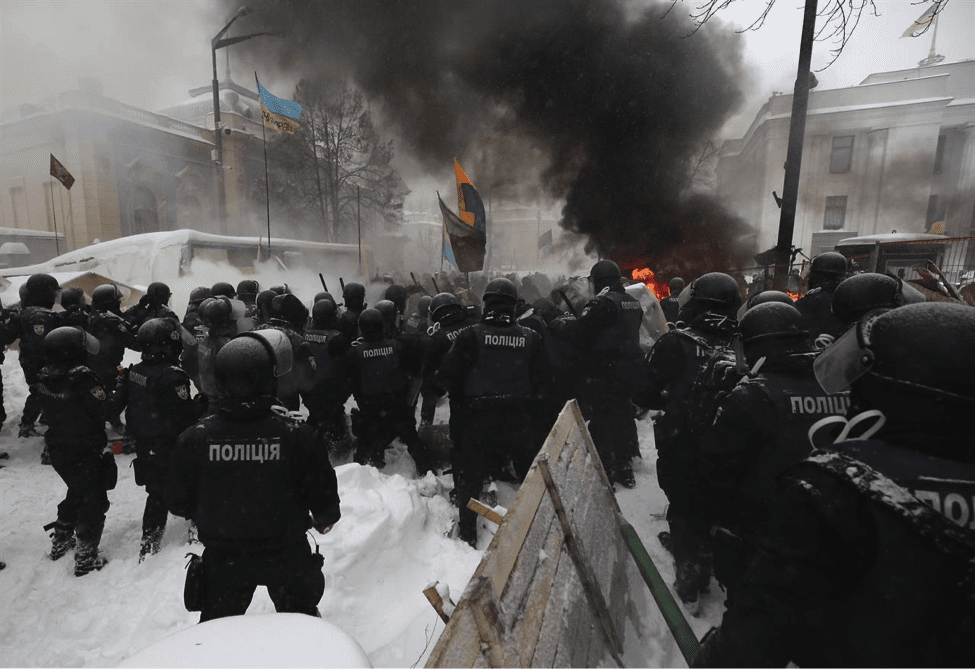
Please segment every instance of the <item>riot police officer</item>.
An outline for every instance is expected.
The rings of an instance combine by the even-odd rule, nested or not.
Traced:
[[[38,397],[49,425],[44,437],[52,465],[67,487],[66,497],[58,506],[57,520],[48,527],[54,529],[50,559],[59,560],[77,543],[74,574],[79,577],[101,568],[107,563],[98,553],[106,513],[110,505],[106,490],[106,467],[115,468],[112,452],[106,452],[106,436],[105,427],[107,395],[97,376],[85,365],[89,355],[97,351],[97,340],[80,328],[63,326],[54,329],[45,336],[43,345],[48,363],[38,374]]]
[[[183,366],[190,378],[199,377],[199,390],[206,397],[208,402],[219,400],[219,391],[216,379],[216,357],[222,347],[238,334],[236,321],[233,317],[233,306],[226,296],[206,299],[201,305],[199,311],[201,322],[206,331],[196,346],[196,365]]]
[[[745,368],[757,370],[746,375],[717,406],[717,414],[712,426],[701,436],[701,508],[714,539],[715,575],[733,598],[735,586],[758,544],[766,536],[775,478],[786,469],[804,459],[812,451],[806,435],[812,425],[826,416],[845,413],[849,404],[847,393],[829,394],[822,390],[813,373],[814,353],[806,331],[802,329],[802,316],[793,306],[779,302],[765,302],[750,308],[741,319],[739,329]]]
[[[409,316],[403,325],[403,333],[413,336],[422,337],[427,334],[427,330],[429,326],[429,309],[433,298],[428,295],[422,295],[417,302],[417,311]]]
[[[314,356],[317,379],[315,385],[301,397],[308,411],[308,423],[315,427],[317,436],[330,450],[338,453],[351,448],[344,406],[351,394],[347,370],[349,351],[351,343],[338,329],[337,307],[331,299],[323,299],[315,302],[312,309],[312,327],[304,331],[304,339]]]
[[[833,313],[831,307],[834,292],[839,283],[846,277],[848,270],[848,261],[842,254],[835,252],[824,252],[811,259],[808,283],[809,291],[796,301],[796,307],[803,315],[805,328],[810,332],[810,338],[822,349],[842,333],[844,329],[843,325]]]
[[[87,329],[90,313],[90,309],[87,303],[85,293],[83,289],[75,287],[71,287],[62,289],[60,303],[64,311],[61,317],[64,325],[79,327],[83,329]]]
[[[204,405],[201,398],[192,398],[189,377],[177,364],[183,346],[179,324],[168,318],[157,318],[144,322],[137,335],[142,361],[130,366],[123,373],[121,382],[109,401],[115,413],[125,410],[130,437],[134,438],[137,456],[133,463],[136,484],[145,487],[147,495],[142,522],[142,536],[139,555],[140,563],[148,555],[158,553],[167,522],[168,511],[165,500],[165,488],[172,449],[180,433],[195,423],[203,415]]]
[[[635,370],[642,357],[639,340],[643,314],[641,303],[623,289],[620,267],[611,260],[601,260],[593,265],[589,277],[596,295],[584,308],[578,319],[556,319],[549,326],[553,334],[572,343],[582,358],[583,382],[577,393],[583,415],[589,422],[589,430],[610,481],[628,488],[636,486],[631,460],[639,455],[639,444],[631,399]]]
[[[365,288],[361,283],[351,282],[344,285],[343,292],[344,309],[340,315],[339,322],[339,330],[352,340],[356,339],[359,335],[357,328],[359,315],[367,305],[365,301]]]
[[[167,502],[171,513],[194,520],[205,548],[202,558],[206,584],[200,622],[227,616],[244,614],[258,585],[265,585],[277,611],[318,615],[317,604],[325,590],[321,556],[312,553],[304,535],[310,525],[324,534],[341,518],[337,480],[324,449],[318,448],[312,428],[296,419],[273,412],[276,370],[292,356],[289,339],[280,331],[245,332],[224,346],[217,355],[216,372],[219,391],[224,399],[218,411],[181,434],[174,449],[167,487]]]
[[[245,317],[255,319],[257,315],[258,309],[256,302],[256,298],[260,291],[260,287],[258,281],[251,279],[246,279],[239,282],[236,288],[237,298],[243,302],[245,306]]]
[[[396,436],[405,443],[421,477],[432,469],[432,463],[426,448],[416,432],[415,410],[408,397],[412,379],[420,374],[423,353],[413,340],[403,337],[389,337],[386,333],[386,323],[381,313],[375,308],[367,308],[360,314],[358,326],[363,338],[353,346],[349,359],[348,372],[356,407],[352,415],[352,428],[358,439],[355,456],[356,462],[381,468],[385,466],[385,450]]]
[[[102,284],[94,289],[92,296],[92,308],[87,330],[99,343],[97,354],[89,356],[88,365],[98,376],[105,390],[110,393],[116,388],[120,365],[124,357],[126,349],[138,350],[139,346],[135,335],[121,315],[121,305],[122,293],[115,284]],[[125,431],[117,413],[109,412],[108,419],[113,428],[120,436]]]
[[[449,292],[442,292],[433,297],[430,306],[430,319],[432,323],[428,330],[428,339],[424,340],[425,351],[421,389],[422,402],[421,407],[421,425],[432,425],[438,399],[446,395],[446,389],[435,377],[444,357],[461,331],[473,326],[476,322],[463,307],[459,299]],[[462,405],[458,398],[450,396],[449,430],[452,443],[458,443],[460,436]]]
[[[64,324],[61,315],[52,311],[61,289],[58,280],[47,274],[32,274],[24,285],[22,307],[17,320],[11,322],[13,339],[19,339],[19,360],[29,391],[25,403],[19,430],[19,437],[37,436],[34,425],[41,413],[37,387],[40,372],[46,363],[44,340],[46,335]],[[42,461],[47,459],[42,454]]]
[[[815,364],[816,376],[826,391],[850,390],[850,420],[835,438],[837,442],[787,471],[780,478],[773,504],[775,511],[767,541],[762,544],[719,628],[705,638],[695,666],[783,666],[790,662],[803,666],[974,666],[975,658],[971,640],[975,627],[972,604],[975,593],[975,534],[969,526],[975,489],[975,466],[968,427],[975,402],[975,311],[970,306],[926,302],[870,313],[819,356]]]
[[[287,336],[291,344],[292,355],[290,369],[282,370],[276,384],[278,397],[282,405],[292,411],[299,411],[301,402],[301,395],[314,387],[317,381],[315,358],[309,346],[301,335],[308,318],[308,310],[297,296],[291,293],[283,293],[272,299],[269,310],[269,320],[257,329],[258,332],[272,329],[281,331]]]
[[[518,481],[524,477],[537,451],[533,446],[531,403],[536,399],[539,386],[549,375],[547,360],[540,336],[534,331],[515,322],[517,289],[513,282],[503,277],[488,282],[483,295],[484,309],[481,322],[459,332],[435,375],[462,405],[462,425],[459,442],[454,442],[452,461],[456,505],[460,508],[459,537],[473,546],[477,543],[476,514],[466,507],[471,497],[479,497],[488,476],[502,476],[510,461]]]
[[[668,296],[659,302],[667,323],[677,323],[679,314],[679,296],[685,286],[685,281],[679,277],[674,277],[668,282],[669,292]]]
[[[668,541],[675,560],[677,592],[684,602],[692,606],[709,586],[711,569],[708,544],[708,526],[699,509],[698,491],[701,486],[698,476],[700,426],[690,424],[688,396],[713,355],[732,351],[731,342],[737,327],[736,313],[741,304],[740,288],[734,278],[724,273],[712,272],[697,278],[680,294],[681,308],[679,318],[687,326],[664,333],[653,346],[646,360],[646,378],[642,380],[633,401],[639,406],[662,411],[654,420],[654,434],[657,453],[657,479],[669,502],[667,516],[670,531],[660,539]]]
[[[151,282],[147,288],[146,294],[142,296],[137,304],[123,312],[123,317],[136,332],[141,324],[152,318],[164,317],[173,318],[179,322],[179,318],[168,306],[172,293],[168,285],[162,282]]]

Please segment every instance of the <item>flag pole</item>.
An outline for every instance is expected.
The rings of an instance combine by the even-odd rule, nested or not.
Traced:
[[[361,276],[362,273],[362,253],[361,230],[361,205],[360,186],[357,184],[357,224],[358,246],[358,269]]]
[[[268,167],[266,137],[266,126],[262,119],[262,134],[264,153],[265,179],[266,203],[267,228],[268,244],[268,259],[270,259],[271,253],[271,239],[270,216],[270,203],[269,188]],[[255,81],[259,86],[259,78],[255,70]]]
[[[51,187],[51,207],[52,215],[54,223],[54,231],[56,247],[56,255],[59,256],[60,255],[59,246],[56,217],[56,213],[53,200],[53,195],[54,189],[53,182],[52,180]]]

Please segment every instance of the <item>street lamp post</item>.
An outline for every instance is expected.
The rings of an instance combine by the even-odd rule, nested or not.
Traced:
[[[252,11],[249,7],[242,6],[224,27],[211,40],[213,78],[212,83],[214,130],[215,158],[214,162],[217,170],[217,188],[219,225],[221,232],[227,233],[226,191],[224,177],[223,154],[223,131],[221,124],[218,75],[217,70],[216,51],[221,49],[257,36],[277,36],[281,33],[269,32],[264,32],[249,34],[237,37],[221,39],[237,19],[248,14]]]

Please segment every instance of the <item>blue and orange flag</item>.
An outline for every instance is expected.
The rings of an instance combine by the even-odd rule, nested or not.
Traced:
[[[303,106],[296,102],[278,98],[265,89],[260,83],[255,72],[260,99],[262,119],[265,126],[278,132],[293,134],[299,130],[300,126],[297,122],[300,118]]]
[[[456,159],[454,158],[455,176],[458,200],[458,213],[454,214],[437,194],[444,222],[444,232],[446,236],[445,255],[461,272],[479,271],[483,268],[486,245],[486,217],[483,202],[477,190]]]

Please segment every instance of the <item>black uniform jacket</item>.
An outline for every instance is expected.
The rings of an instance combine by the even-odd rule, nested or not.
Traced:
[[[336,475],[328,459],[327,450],[316,443],[313,428],[271,411],[272,398],[259,398],[246,402],[228,400],[218,413],[203,420],[180,435],[173,455],[167,487],[167,505],[172,513],[195,521],[204,546],[247,550],[279,546],[299,540],[310,525],[309,511],[320,525],[331,525],[339,519],[340,514]]]

